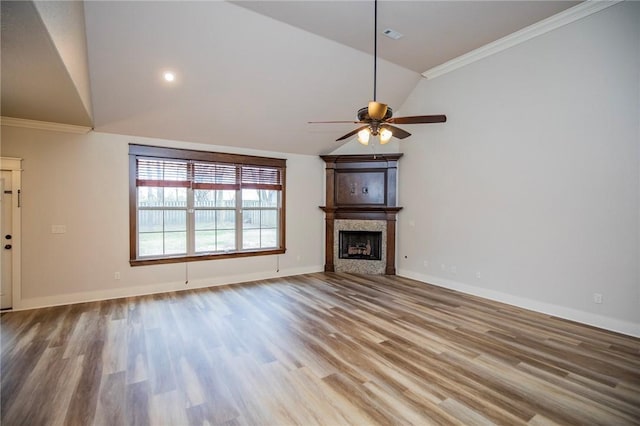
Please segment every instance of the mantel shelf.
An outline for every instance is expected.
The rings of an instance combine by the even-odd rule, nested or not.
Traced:
[[[373,212],[396,213],[400,211],[404,207],[378,206],[364,206],[360,205],[358,206],[334,206],[336,207],[318,206],[325,212],[361,212],[366,213]]]

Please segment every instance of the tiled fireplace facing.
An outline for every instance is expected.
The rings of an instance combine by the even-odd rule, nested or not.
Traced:
[[[326,206],[321,206],[325,213],[326,232],[325,237],[325,272],[347,272],[367,274],[395,274],[395,240],[396,216],[401,207],[396,207],[396,194],[397,162],[402,154],[375,155],[321,156],[326,164]]]

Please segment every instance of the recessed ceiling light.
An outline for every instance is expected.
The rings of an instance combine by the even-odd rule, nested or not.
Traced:
[[[172,82],[174,81],[176,76],[175,75],[173,72],[167,71],[168,72],[164,72],[163,76],[164,80],[168,82]]]
[[[400,33],[392,29],[388,28],[384,30],[383,29],[383,34],[392,39],[397,40],[404,36]]]

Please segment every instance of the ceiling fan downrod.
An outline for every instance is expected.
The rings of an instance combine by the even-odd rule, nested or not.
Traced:
[[[373,101],[369,102],[368,107],[368,114],[371,119],[376,120],[381,120],[386,117],[387,111],[387,104],[377,103],[377,11],[378,1],[374,0],[374,68]]]
[[[374,0],[374,74],[373,97],[373,101],[376,102],[377,77],[377,0]]]

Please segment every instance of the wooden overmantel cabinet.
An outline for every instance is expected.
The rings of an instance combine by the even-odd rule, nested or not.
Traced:
[[[367,220],[385,220],[387,224],[386,246],[387,250],[385,274],[395,275],[395,252],[396,218],[398,211],[403,208],[397,206],[397,165],[402,153],[395,154],[365,155],[324,155],[320,157],[326,162],[326,206],[319,206],[325,213],[325,271],[331,272],[335,271],[334,262],[334,224],[336,219]]]

